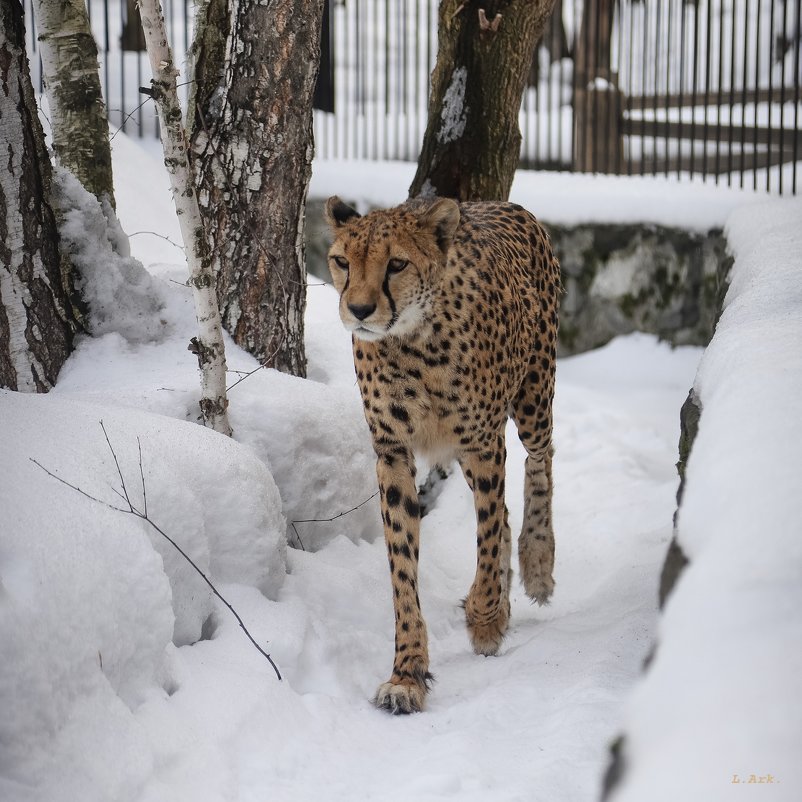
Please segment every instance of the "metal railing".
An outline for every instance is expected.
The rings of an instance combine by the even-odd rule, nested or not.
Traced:
[[[557,0],[551,23],[535,54],[520,111],[522,168],[686,177],[699,175],[719,183],[796,195],[802,158],[800,38],[802,34],[802,0]],[[326,37],[329,48],[321,68],[324,76],[314,117],[316,152],[323,158],[416,160],[426,123],[430,73],[436,57],[438,0],[330,0]],[[152,105],[137,90],[150,78],[138,31],[134,0],[89,0],[90,15],[100,53],[102,82],[112,125],[137,136],[154,136],[158,130]],[[178,65],[184,64],[192,35],[193,0],[164,0],[166,20]],[[26,0],[33,81],[40,82],[33,18]]]

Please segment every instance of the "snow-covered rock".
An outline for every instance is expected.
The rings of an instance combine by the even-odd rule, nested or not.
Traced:
[[[802,200],[784,200],[733,213],[727,225],[727,237],[735,256],[729,290],[714,338],[703,356],[693,389],[702,409],[698,432],[691,451],[678,519],[678,543],[690,561],[669,597],[660,623],[656,656],[630,703],[625,730],[624,781],[612,798],[616,802],[659,802],[679,799],[712,802],[738,797],[741,784],[762,784],[772,800],[796,800],[802,783],[802,707],[802,624],[798,613],[802,602],[802,450]]]

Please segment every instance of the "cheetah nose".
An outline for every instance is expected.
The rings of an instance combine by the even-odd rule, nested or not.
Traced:
[[[359,320],[363,320],[373,313],[376,308],[376,304],[348,304],[349,311]]]

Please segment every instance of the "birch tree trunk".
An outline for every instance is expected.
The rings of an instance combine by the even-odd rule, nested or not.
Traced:
[[[148,55],[153,74],[151,94],[156,102],[162,133],[165,165],[168,171],[188,262],[200,335],[191,342],[190,350],[197,354],[201,375],[201,393],[200,406],[205,425],[226,435],[231,436],[227,413],[226,381],[226,363],[220,315],[214,285],[214,278],[195,191],[194,180],[188,161],[186,138],[176,86],[178,71],[174,65],[166,34],[162,10],[159,0],[140,0],[140,10]]]
[[[101,201],[105,199],[114,207],[112,166],[107,117],[100,84],[97,49],[90,27],[84,0],[32,0],[38,29],[38,41],[52,126],[53,146],[57,162],[75,175],[83,186]]]
[[[73,332],[78,326],[69,297],[72,292],[69,272],[61,267],[55,218],[49,203],[50,185],[50,166],[33,94],[24,42],[23,10],[19,0],[0,0],[0,146],[3,156],[0,166],[0,362],[0,386],[19,391],[46,392],[54,385],[60,369],[72,349]]]
[[[311,172],[312,144],[312,101],[318,67],[323,0],[289,0],[266,3],[259,0],[209,0],[198,12],[195,45],[194,94],[188,117],[200,203],[212,255],[223,322],[235,341],[269,367],[305,377],[306,363],[303,335],[306,281],[303,235],[305,199]]]
[[[518,121],[523,92],[537,42],[543,33],[555,0],[488,0],[480,5],[460,0],[441,0],[439,12],[437,61],[433,73],[427,125],[416,174],[409,195],[430,194],[454,198],[462,201],[507,199],[519,158],[521,138]]]

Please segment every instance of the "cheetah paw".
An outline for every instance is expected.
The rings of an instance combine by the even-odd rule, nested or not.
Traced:
[[[492,656],[497,654],[509,625],[510,613],[509,603],[500,605],[497,613],[493,619],[480,623],[472,620],[466,604],[466,621],[471,642],[475,653],[487,656]]]
[[[553,545],[549,547],[546,543],[539,541],[524,543],[519,543],[519,562],[522,582],[527,596],[539,605],[547,604],[554,590],[554,583],[552,572],[554,560]]]
[[[395,715],[419,712],[423,709],[425,697],[425,688],[416,685],[396,684],[389,681],[379,686],[373,702],[376,707],[389,712]]]

